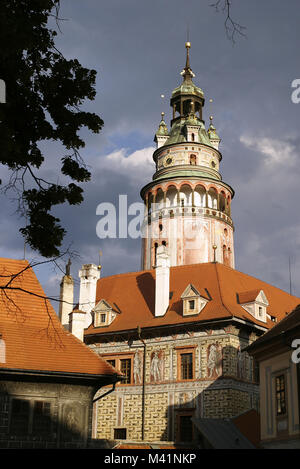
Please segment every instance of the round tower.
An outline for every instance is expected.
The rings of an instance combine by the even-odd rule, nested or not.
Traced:
[[[190,43],[186,42],[186,65],[181,73],[183,80],[180,86],[174,89],[170,102],[173,112],[170,131],[169,132],[162,113],[160,124],[154,138],[157,147],[152,156],[157,168],[152,181],[141,189],[141,195],[145,205],[145,214],[143,230],[142,259],[142,270],[150,269],[156,266],[156,254],[159,246],[164,245],[168,247],[171,266],[183,265],[207,262],[220,262],[234,268],[234,242],[233,235],[234,229],[231,217],[231,201],[234,195],[233,189],[223,181],[219,169],[222,156],[219,150],[220,139],[210,117],[210,125],[206,131],[202,113],[205,101],[203,91],[193,83],[194,74],[191,69],[189,53]]]

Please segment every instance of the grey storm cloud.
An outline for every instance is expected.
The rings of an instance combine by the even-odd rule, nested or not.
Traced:
[[[300,219],[298,206],[299,168],[299,128],[300,106],[291,101],[291,82],[300,76],[299,62],[300,38],[299,33],[300,5],[298,0],[244,0],[231,2],[231,12],[234,20],[246,27],[246,38],[237,35],[235,46],[226,38],[223,13],[212,8],[210,0],[154,0],[150,2],[134,0],[112,0],[108,2],[68,0],[61,0],[62,34],[58,34],[57,45],[66,57],[77,57],[83,65],[97,70],[97,96],[94,102],[84,103],[84,108],[98,113],[106,123],[98,136],[82,131],[86,144],[82,156],[93,173],[92,181],[85,185],[85,202],[79,207],[60,207],[55,211],[68,231],[66,241],[80,256],[73,260],[72,271],[75,278],[82,263],[99,261],[99,250],[102,251],[102,275],[110,275],[140,269],[140,240],[124,239],[99,239],[96,234],[96,207],[101,201],[117,204],[119,194],[126,194],[130,203],[138,201],[140,188],[151,179],[154,169],[151,155],[154,148],[153,138],[163,110],[168,124],[171,116],[169,102],[171,92],[181,81],[180,73],[185,63],[185,44],[188,26],[191,45],[191,65],[195,75],[195,83],[203,89],[206,100],[204,117],[207,125],[211,113],[214,117],[214,123],[222,140],[220,149],[223,156],[220,169],[224,180],[235,189],[232,213],[235,229],[236,268],[284,289],[289,290],[289,257],[293,275],[293,293],[300,295]],[[13,214],[12,207],[3,196],[2,215],[1,255],[15,257],[22,255],[23,241],[17,230],[23,222]],[[61,272],[44,267],[39,270],[43,286],[49,295],[58,295]],[[55,170],[60,148],[47,143],[43,146],[49,158],[45,172],[53,181],[60,177]],[[8,231],[17,233],[15,237],[8,236]]]

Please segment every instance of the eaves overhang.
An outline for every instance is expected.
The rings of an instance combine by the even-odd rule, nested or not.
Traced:
[[[250,329],[259,331],[261,333],[266,332],[267,329],[263,327],[251,322],[252,321],[243,320],[234,316],[229,316],[212,320],[184,322],[173,324],[166,324],[154,326],[150,326],[142,327],[142,331],[152,333],[159,330],[167,331],[168,329],[185,328],[198,326],[202,326],[219,325],[225,323],[226,325],[229,323],[236,323],[240,325],[243,325]],[[125,329],[117,331],[105,331],[97,333],[98,332],[85,333],[84,339],[98,338],[101,336],[109,337],[110,336],[117,336],[128,335],[136,333],[137,328],[132,329]]]
[[[100,375],[96,374],[74,373],[54,371],[33,370],[10,368],[0,368],[0,376],[2,379],[6,377],[9,380],[18,381],[22,380],[31,381],[47,382],[51,381],[60,382],[76,382],[79,384],[100,385],[112,384],[115,382],[121,381],[122,377],[116,373],[117,374],[104,374]]]

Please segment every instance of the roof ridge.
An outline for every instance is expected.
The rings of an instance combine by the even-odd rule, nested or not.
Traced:
[[[119,273],[111,275],[100,277],[99,281],[100,280],[101,280],[109,278],[114,278],[124,276],[128,276],[150,272],[155,272],[155,268],[153,269],[138,270],[136,271]],[[207,266],[215,263],[211,262],[208,262],[206,263],[198,263],[181,265],[171,266],[170,265],[170,270],[187,268],[199,266]],[[236,269],[231,269],[234,270]]]

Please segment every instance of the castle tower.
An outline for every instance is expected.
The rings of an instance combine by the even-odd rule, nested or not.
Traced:
[[[205,101],[203,91],[193,83],[194,74],[191,69],[189,53],[190,43],[186,42],[186,64],[181,74],[183,78],[182,84],[173,91],[170,102],[173,112],[170,133],[164,119],[164,112],[154,139],[157,147],[152,156],[157,168],[152,181],[141,189],[141,195],[145,205],[145,214],[143,230],[142,259],[142,270],[150,269],[156,266],[157,249],[162,245],[167,246],[172,266],[211,262],[219,262],[234,268],[234,244],[233,235],[234,229],[231,217],[231,201],[234,195],[233,189],[223,181],[219,169],[222,156],[219,150],[220,139],[210,117],[210,125],[206,131],[202,113]]]

